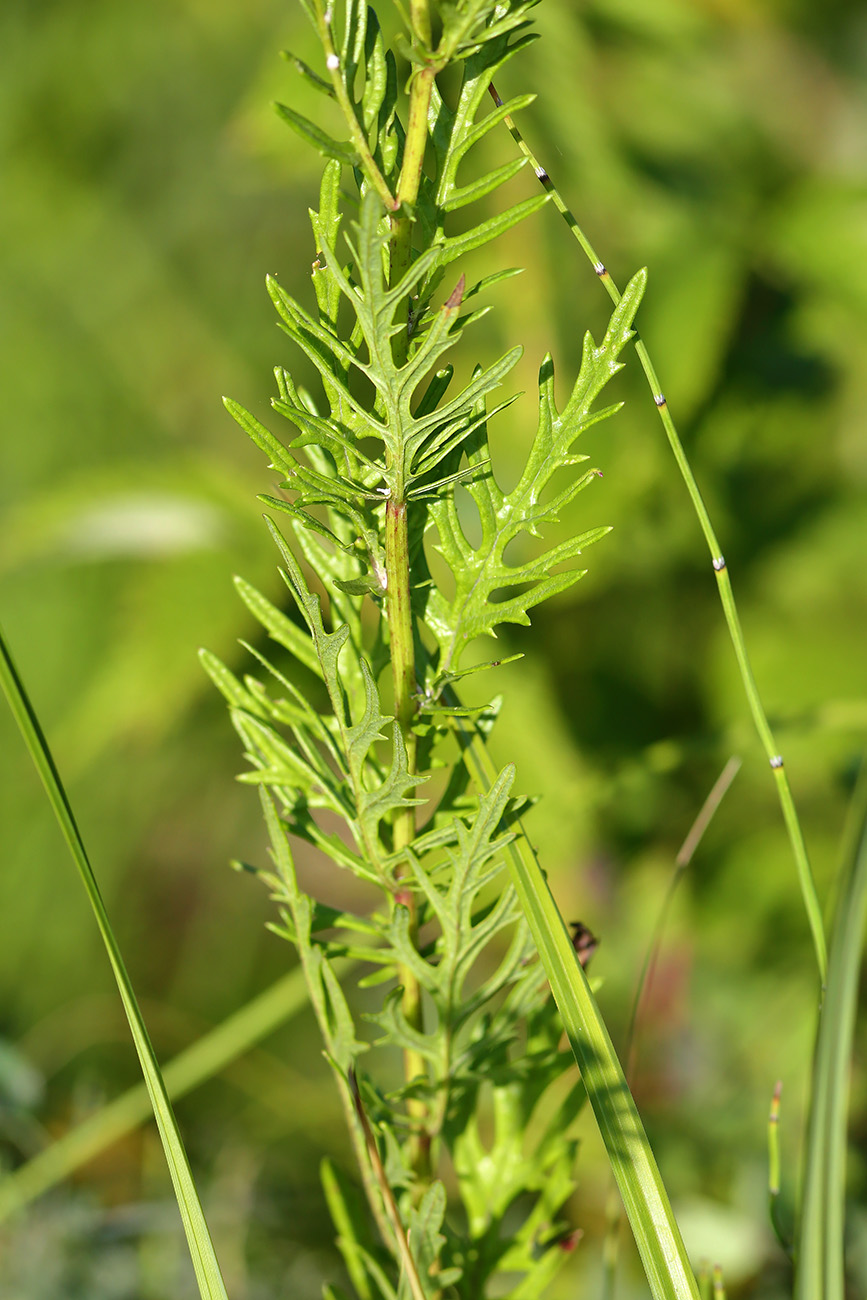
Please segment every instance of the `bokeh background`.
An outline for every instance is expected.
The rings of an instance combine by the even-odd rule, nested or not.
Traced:
[[[274,363],[294,363],[262,287],[266,271],[303,295],[312,254],[305,209],[315,200],[320,163],[270,112],[275,97],[317,111],[278,50],[316,57],[299,8],[287,0],[155,0],[144,7],[99,0],[6,0],[0,11],[0,438],[0,616],[59,759],[159,1053],[168,1058],[287,970],[292,952],[264,928],[272,910],[259,884],[228,869],[230,857],[263,857],[255,795],[232,780],[240,765],[236,738],[194,655],[201,644],[242,666],[237,637],[255,634],[230,582],[234,572],[282,598],[255,494],[271,486],[263,462],[219,405],[225,391],[266,419]],[[830,894],[847,800],[867,727],[867,16],[855,0],[813,5],[803,0],[546,0],[535,13],[543,39],[502,75],[502,92],[539,91],[521,124],[620,283],[643,264],[651,273],[640,321],[722,540],[761,688],[783,747],[823,896]],[[500,677],[509,700],[496,743],[501,759],[517,757],[522,788],[544,795],[531,824],[565,914],[583,919],[603,940],[594,964],[603,1007],[621,1043],[633,988],[683,838],[728,756],[744,763],[677,894],[641,1027],[636,1091],[695,1257],[722,1260],[732,1296],[785,1296],[788,1271],[766,1225],[765,1122],[774,1081],[783,1079],[784,1199],[792,1200],[815,1001],[811,946],[767,764],[753,737],[699,530],[633,361],[617,382],[625,410],[586,435],[584,449],[605,475],[575,502],[570,528],[612,523],[615,531],[588,555],[589,576],[503,642],[527,657]],[[138,1079],[136,1062],[86,902],[9,717],[0,709],[0,1120],[7,1167],[28,1157]],[[318,1295],[322,1279],[341,1277],[317,1180],[321,1152],[349,1160],[310,1018],[304,1013],[178,1107],[234,1300]],[[17,1300],[193,1296],[193,1284],[157,1140],[149,1127],[114,1147],[2,1229],[1,1290]],[[549,347],[563,377],[573,373],[584,329],[603,330],[608,302],[552,208],[492,252],[492,265],[523,263],[528,273],[501,289],[476,343],[482,359],[519,339],[527,349],[518,384],[528,390]],[[608,1183],[599,1142],[588,1124],[571,1218],[586,1233],[557,1293],[597,1295]],[[861,1295],[867,1282],[867,1120],[862,1019],[852,1085],[851,1272]],[[510,482],[534,425],[530,395],[497,428],[500,475]],[[619,1295],[644,1295],[640,1277],[627,1262]]]

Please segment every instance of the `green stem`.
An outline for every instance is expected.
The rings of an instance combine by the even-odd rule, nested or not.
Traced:
[[[408,541],[407,506],[403,482],[395,483],[386,510],[386,594],[392,665],[395,716],[405,743],[409,773],[416,773],[417,741],[414,726],[416,707],[416,674]],[[428,133],[428,114],[436,68],[427,64],[418,69],[411,78],[408,122],[395,205],[391,219],[390,284],[397,284],[411,265],[413,212],[420,188]],[[426,1102],[410,1097],[406,1107],[416,1130],[411,1149],[411,1163],[421,1184],[431,1179],[429,1114]],[[408,1023],[420,1031],[423,1027],[421,992],[417,976],[407,967],[399,968],[399,977],[403,988],[402,1011]],[[431,29],[429,0],[411,0],[410,19],[415,44],[430,51]],[[416,832],[414,807],[399,810],[393,825],[395,852],[412,844]],[[399,887],[394,902],[408,908],[410,941],[417,942],[417,911],[413,890]],[[411,302],[406,305],[407,327],[394,338],[394,356],[400,366],[407,358],[412,322]],[[427,1073],[424,1059],[413,1049],[404,1049],[404,1074],[407,1082]]]
[[[396,209],[391,222],[390,284],[397,285],[412,263],[412,245],[413,209],[418,197],[428,136],[428,117],[435,74],[443,65],[428,63],[415,71],[411,79],[408,121],[395,205]],[[417,44],[429,52],[431,43],[431,28],[429,0],[411,0],[410,15],[412,32]],[[411,304],[407,304],[407,329],[395,338],[395,355],[399,365],[406,359],[412,324]]]
[[[430,48],[432,39],[429,0],[410,0],[410,24],[415,37],[426,49]]]
[[[386,566],[387,598],[395,716],[401,730],[406,749],[409,771],[415,772],[417,743],[414,727],[416,708],[416,678],[413,619],[411,605],[407,518],[407,502],[389,500],[386,511]],[[400,810],[395,826],[395,848],[404,848],[415,836],[414,808]]]
[[[416,708],[416,679],[413,620],[411,602],[406,501],[389,500],[386,509],[386,588],[394,698],[394,712],[406,748],[408,771],[415,773],[417,758],[417,740],[414,728]],[[430,1142],[427,1106],[417,1099],[409,1099],[408,1111],[417,1129],[413,1150],[413,1166],[421,1179],[427,1181],[430,1175]],[[409,967],[400,967],[399,977],[403,990],[401,1007],[407,1021],[414,1029],[423,1029],[421,991],[417,977]],[[412,843],[416,834],[414,806],[398,810],[394,824],[394,851],[399,851]],[[427,1074],[424,1059],[416,1050],[408,1048],[404,1050],[404,1071],[407,1082]],[[410,888],[397,888],[395,903],[406,907],[410,915],[410,937],[415,943],[417,932],[417,914],[414,894]]]
[[[350,1077],[353,1099],[358,1119],[364,1135],[370,1166],[381,1194],[383,1204],[394,1234],[398,1257],[401,1261],[413,1300],[426,1300],[426,1293],[421,1281],[408,1236],[403,1224],[397,1204],[380,1156],[375,1137],[364,1109],[354,1070]]]
[[[435,66],[425,66],[414,73],[411,85],[408,124],[396,201],[396,210],[391,218],[390,284],[397,284],[409,268],[412,261],[413,208],[417,200],[423,172],[423,164],[428,135],[428,115],[436,70]],[[411,328],[410,304],[407,304],[407,329],[395,338],[395,355],[399,365],[406,359]]]
[[[779,1142],[779,1127],[782,1080],[776,1082],[770,1109],[768,1123],[768,1201],[770,1222],[780,1245],[787,1254],[791,1254],[791,1245],[787,1240],[780,1215],[781,1168]]]
[[[773,773],[783,815],[798,873],[800,888],[812,935],[820,981],[823,991],[827,980],[827,946],[821,909],[802,830],[781,756],[768,721],[751,668],[727,567],[707,510],[681,442],[660,383],[643,340],[636,334],[635,348],[669,443],[696,513],[709,550],[726,621],[752,717]],[[622,300],[620,291],[548,175],[526,143],[512,118],[507,115],[503,120],[521,151],[532,165],[538,179],[567,223],[615,306]],[[490,91],[496,103],[501,106],[502,101],[492,84]]]

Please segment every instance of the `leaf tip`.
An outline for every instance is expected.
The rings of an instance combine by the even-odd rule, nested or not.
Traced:
[[[466,277],[462,274],[455,287],[444,305],[444,310],[450,313],[458,309],[462,302],[466,285]]]

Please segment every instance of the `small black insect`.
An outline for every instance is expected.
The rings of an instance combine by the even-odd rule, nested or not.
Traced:
[[[580,963],[585,969],[599,945],[599,940],[582,921],[574,921],[569,924],[572,931],[571,941]]]

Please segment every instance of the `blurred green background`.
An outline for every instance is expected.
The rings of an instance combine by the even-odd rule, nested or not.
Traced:
[[[225,391],[266,419],[274,363],[294,364],[262,287],[266,271],[303,296],[313,251],[305,211],[315,199],[320,163],[269,111],[277,96],[315,112],[278,50],[316,57],[298,6],[273,0],[156,0],[144,7],[94,0],[5,0],[0,17],[0,393],[0,615],[63,771],[159,1053],[169,1057],[288,969],[291,951],[264,929],[270,905],[258,884],[227,869],[230,856],[261,860],[264,845],[253,792],[232,782],[241,764],[234,733],[195,659],[199,644],[242,666],[236,638],[255,634],[230,584],[236,571],[279,599],[275,560],[255,499],[270,475],[218,402]],[[501,92],[539,91],[520,123],[620,284],[641,264],[651,273],[641,324],[723,543],[760,686],[782,744],[824,898],[832,882],[845,808],[867,723],[867,12],[853,0],[814,6],[803,0],[544,0],[535,13],[544,39],[502,76]],[[635,979],[682,840],[726,758],[737,752],[744,764],[678,893],[641,1027],[637,1093],[692,1250],[726,1265],[730,1296],[785,1296],[787,1271],[765,1225],[765,1121],[775,1079],[783,1078],[784,1197],[792,1197],[815,1000],[810,942],[767,765],[751,732],[703,541],[634,363],[617,382],[625,411],[586,434],[584,448],[605,477],[574,503],[574,528],[612,522],[613,534],[590,553],[588,578],[504,641],[528,657],[500,675],[509,702],[496,742],[502,760],[517,756],[522,788],[545,796],[531,823],[565,915],[583,919],[603,940],[594,964],[603,1007],[621,1043]],[[137,1079],[135,1059],[86,902],[9,717],[0,710],[0,1118],[7,1165],[27,1157]],[[348,1160],[313,1028],[305,1014],[178,1107],[234,1300],[318,1296],[322,1278],[341,1276],[317,1182],[322,1150]],[[162,1155],[149,1129],[118,1145],[1,1231],[0,1292],[17,1300],[194,1295]],[[480,359],[518,340],[527,348],[518,386],[530,389],[548,347],[564,378],[574,371],[584,329],[603,330],[608,303],[552,208],[493,252],[498,264],[526,265],[475,337]],[[588,1125],[572,1219],[586,1231],[559,1293],[597,1295],[608,1183],[599,1143]],[[853,1081],[852,1270],[861,1294],[867,1284],[867,1093],[862,1019]],[[497,428],[503,481],[515,473],[535,421],[530,395]],[[620,1287],[623,1300],[645,1293],[630,1265]]]

